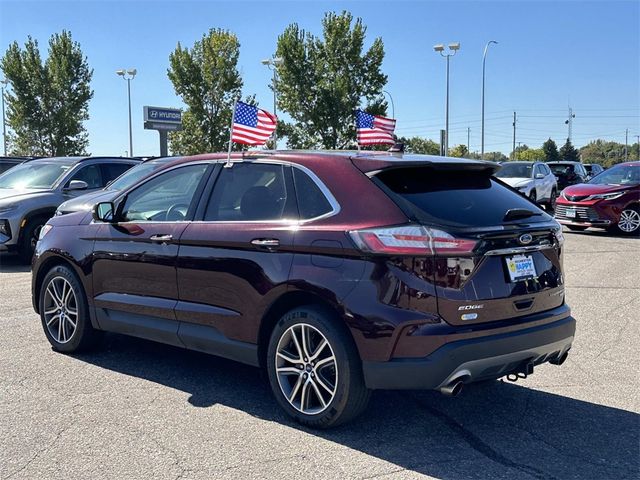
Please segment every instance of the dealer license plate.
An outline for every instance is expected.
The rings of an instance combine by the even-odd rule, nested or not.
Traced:
[[[507,268],[512,282],[530,279],[536,277],[536,269],[531,255],[517,255],[516,256],[506,257]]]

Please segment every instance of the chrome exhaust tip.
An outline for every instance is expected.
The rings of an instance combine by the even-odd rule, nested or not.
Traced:
[[[566,351],[559,356],[549,361],[549,363],[560,366],[561,365],[565,362],[568,356],[568,351]]]
[[[457,396],[461,393],[463,386],[463,381],[458,380],[444,386],[439,389],[442,394],[447,396],[451,396],[453,397]]]

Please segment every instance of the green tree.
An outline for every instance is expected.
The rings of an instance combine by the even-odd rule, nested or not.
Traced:
[[[452,157],[464,158],[468,158],[469,154],[467,147],[463,144],[460,144],[450,149],[449,150],[449,156]]]
[[[560,158],[564,161],[573,161],[580,162],[580,154],[578,150],[574,147],[569,139],[567,139],[566,143],[562,146],[559,153]]]
[[[518,153],[517,160],[528,161],[542,161],[544,158],[544,153],[543,149],[534,149],[528,148],[523,151]]]
[[[558,151],[556,143],[549,137],[548,140],[543,143],[542,148],[544,155],[544,162],[560,161],[560,155]]]
[[[289,114],[294,121],[285,125],[283,133],[288,137],[289,146],[295,148],[345,148],[355,146],[354,110],[361,106],[361,102],[365,100],[364,111],[375,114],[386,114],[386,103],[381,92],[388,78],[380,71],[384,55],[383,41],[376,37],[368,51],[364,51],[366,28],[360,18],[354,20],[350,13],[344,11],[342,14],[326,13],[322,21],[323,39],[302,30],[297,24],[290,24],[278,38],[276,56],[282,58],[283,62],[278,68],[278,77],[275,87],[278,93],[278,106]]]
[[[243,82],[237,67],[240,44],[235,34],[223,29],[211,29],[208,33],[203,35],[201,40],[196,41],[191,49],[184,47],[179,43],[174,51],[170,54],[168,74],[177,95],[181,97],[187,108],[183,115],[183,130],[170,133],[170,143],[172,154],[194,154],[224,150],[228,149],[229,129],[234,101],[241,96]],[[233,149],[238,150],[245,149],[242,145],[234,144]],[[248,97],[245,102],[255,104],[254,97]]]
[[[597,163],[605,167],[609,167],[618,163],[625,161],[624,156],[625,145],[617,142],[609,141],[598,139],[587,144],[579,149],[581,160],[585,163]],[[638,158],[638,144],[629,146],[627,159],[629,160]]]
[[[405,144],[405,152],[410,153],[416,154],[420,154],[439,155],[439,144],[433,140],[427,139],[420,137],[415,136],[410,138],[404,137],[398,138],[398,142]]]
[[[485,152],[484,156],[484,160],[487,160],[496,162],[500,162],[509,161],[508,157],[501,152]]]
[[[88,117],[88,104],[93,95],[90,85],[93,72],[81,50],[79,43],[73,41],[71,33],[64,30],[59,34],[53,34],[49,41],[47,58],[43,63],[37,41],[29,37],[22,49],[16,41],[12,43],[0,61],[0,67],[11,87],[6,93],[7,111],[7,124],[12,131],[8,137],[12,154],[52,156],[78,155],[86,153],[89,138],[83,123]]]

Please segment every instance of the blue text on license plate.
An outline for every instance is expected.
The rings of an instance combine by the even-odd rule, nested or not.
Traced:
[[[531,255],[517,255],[505,258],[511,281],[524,280],[537,277],[534,263]]]

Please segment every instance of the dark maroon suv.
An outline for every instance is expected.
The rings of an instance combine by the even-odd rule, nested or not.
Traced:
[[[178,159],[120,194],[114,201],[96,205],[93,213],[76,213],[52,218],[42,231],[33,266],[33,305],[41,318],[45,334],[55,350],[70,353],[93,345],[100,331],[119,332],[213,354],[265,368],[278,403],[299,422],[316,427],[326,427],[348,421],[364,409],[372,389],[436,389],[448,395],[458,394],[463,384],[506,376],[511,379],[527,377],[541,363],[563,364],[574,338],[575,322],[565,301],[562,266],[563,235],[557,222],[537,206],[492,176],[499,166],[495,163],[451,158],[381,153],[258,152],[233,155],[230,163],[220,154]]]

